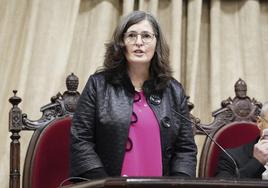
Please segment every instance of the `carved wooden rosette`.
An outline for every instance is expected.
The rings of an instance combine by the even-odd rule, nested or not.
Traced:
[[[61,117],[68,115],[72,115],[75,111],[77,102],[79,98],[80,94],[77,90],[79,82],[78,77],[72,74],[67,77],[66,81],[67,91],[65,91],[63,95],[59,93],[51,98],[51,103],[48,104],[42,107],[41,108],[42,115],[40,119],[36,120],[31,120],[27,118],[27,114],[23,113],[22,112],[18,105],[22,100],[16,96],[17,91],[15,90],[13,91],[14,95],[8,101],[13,105],[9,113],[9,132],[11,132],[10,155],[10,177],[9,188],[20,188],[20,141],[19,143],[20,135],[20,131],[25,130],[32,130],[34,131],[39,128],[47,125],[56,118]]]

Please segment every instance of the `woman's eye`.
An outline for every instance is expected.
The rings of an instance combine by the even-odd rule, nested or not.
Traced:
[[[143,34],[143,38],[151,38],[151,35],[149,34]]]
[[[136,34],[132,33],[127,36],[130,38],[135,38],[136,36]]]

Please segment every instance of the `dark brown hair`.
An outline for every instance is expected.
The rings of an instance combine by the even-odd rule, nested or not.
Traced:
[[[129,79],[127,72],[127,62],[124,53],[125,52],[124,35],[128,28],[144,20],[148,20],[151,24],[156,38],[157,40],[155,52],[150,64],[149,73],[149,80],[145,81],[143,89],[148,94],[157,92],[163,89],[167,86],[168,82],[171,78],[171,69],[169,65],[169,49],[167,44],[165,40],[159,25],[155,18],[150,14],[146,12],[142,11],[134,11],[122,19],[122,20],[114,31],[112,41],[106,45],[106,52],[103,66],[102,71],[106,72],[107,79],[111,84],[120,85],[126,86],[126,80]]]

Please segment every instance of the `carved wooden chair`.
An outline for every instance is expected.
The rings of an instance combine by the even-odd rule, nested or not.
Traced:
[[[21,131],[26,130],[34,131],[29,144],[24,164],[23,179],[22,183],[24,188],[54,188],[59,186],[61,182],[69,177],[69,143],[71,119],[80,95],[77,91],[78,83],[78,77],[72,74],[67,77],[66,82],[67,90],[63,94],[59,93],[55,96],[51,98],[51,103],[41,107],[42,116],[39,120],[33,121],[28,119],[27,115],[22,112],[18,105],[22,100],[16,95],[17,91],[14,91],[14,96],[9,99],[10,102],[13,106],[9,113],[9,131],[11,132],[10,157],[10,177],[9,188],[20,188],[20,144],[19,140]]]
[[[258,128],[256,124],[256,117],[259,115],[262,104],[254,99],[255,98],[250,99],[246,94],[247,90],[247,86],[245,82],[240,78],[235,84],[235,92],[236,96],[233,98],[229,98],[221,102],[221,108],[213,112],[212,115],[214,117],[214,121],[208,125],[203,124],[199,124],[202,128],[208,132],[211,137],[225,149],[233,148],[250,142],[257,138],[260,133]],[[215,175],[219,157],[221,150],[210,138],[206,137],[200,158],[199,173],[199,177],[214,177]],[[204,133],[197,129],[197,134],[204,134]]]

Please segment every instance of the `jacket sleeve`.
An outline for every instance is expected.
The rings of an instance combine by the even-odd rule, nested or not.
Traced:
[[[95,151],[95,134],[94,132],[96,124],[96,85],[94,82],[94,78],[95,77],[91,76],[88,81],[79,99],[73,119],[71,129],[71,141],[70,166],[71,176],[79,176],[85,172],[89,173],[93,169],[99,168],[104,170],[103,165],[99,157]]]
[[[241,164],[240,166],[238,170],[239,170],[240,178],[258,178],[265,170],[264,166],[256,159],[253,157],[243,163],[243,167]],[[220,153],[220,154],[218,167],[216,173],[216,177],[223,178],[231,178],[236,177],[235,168],[235,166],[231,159],[223,152]],[[235,158],[239,158],[239,154],[237,151],[238,156],[232,156]],[[228,150],[226,151],[230,153],[230,151]],[[244,153],[240,153],[241,156]]]
[[[264,164],[263,166],[258,160],[253,157],[253,158],[250,159],[246,165],[245,163],[245,166],[239,169],[240,174],[240,178],[257,178],[261,177],[262,174],[265,170]]]
[[[216,177],[229,178],[235,177],[235,168],[234,164],[230,158],[223,152],[220,152],[219,161],[218,166],[216,172]]]
[[[195,143],[192,127],[191,123],[180,117],[180,127],[179,132],[176,139],[174,155],[171,166],[171,175],[181,174],[185,174],[189,176],[190,177],[195,177],[196,175],[196,165],[197,161],[196,157],[197,153],[197,147]],[[179,91],[175,92],[181,94],[178,96],[179,102],[176,108],[175,109],[184,116],[188,118],[189,118],[189,112],[187,104],[187,98],[184,93],[183,87],[179,87],[177,88],[181,90]]]

